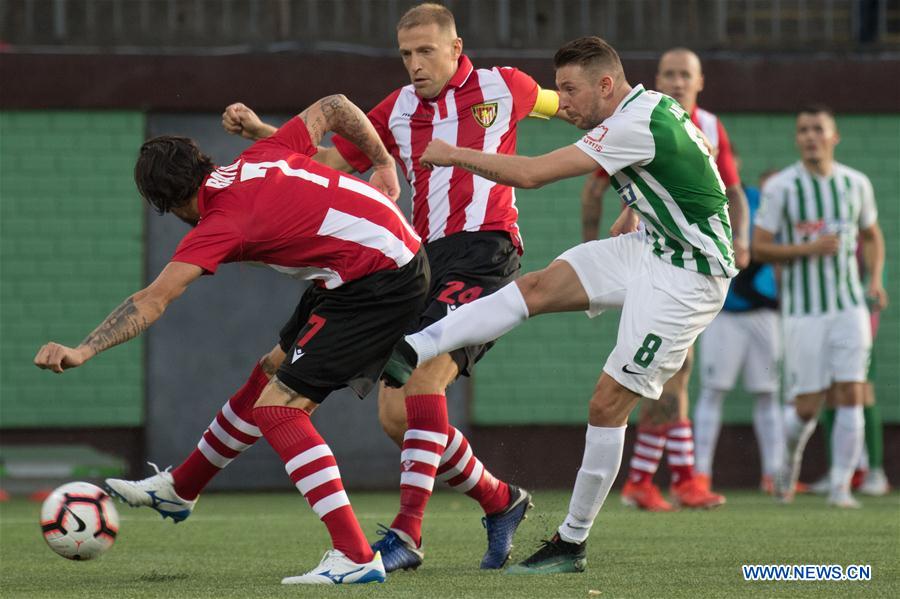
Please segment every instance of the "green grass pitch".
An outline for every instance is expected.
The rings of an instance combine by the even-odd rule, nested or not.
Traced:
[[[827,509],[821,497],[802,497],[792,506],[775,506],[768,497],[747,491],[728,493],[728,505],[717,511],[649,515],[621,507],[614,492],[595,524],[588,548],[588,571],[582,574],[519,577],[478,570],[485,543],[478,507],[465,497],[442,492],[433,496],[425,522],[426,563],[417,571],[390,574],[386,584],[340,587],[281,587],[280,578],[301,573],[315,565],[328,545],[327,532],[298,494],[210,494],[202,498],[192,518],[176,526],[146,508],[136,510],[117,503],[122,520],[118,543],[101,559],[91,562],[71,562],[54,555],[45,545],[38,526],[39,504],[18,500],[0,505],[0,597],[226,598],[277,597],[502,598],[733,597],[900,597],[900,495],[863,499],[865,508],[856,512]],[[871,582],[744,582],[741,564],[820,564],[871,564]],[[525,558],[559,524],[566,511],[569,491],[541,491],[535,494],[535,507],[517,535],[513,559]],[[389,523],[397,505],[397,494],[351,493],[351,499],[366,532],[374,537],[377,522]]]

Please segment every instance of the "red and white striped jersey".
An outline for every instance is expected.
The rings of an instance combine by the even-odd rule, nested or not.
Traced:
[[[455,74],[437,97],[426,99],[417,96],[412,85],[396,90],[369,112],[368,116],[388,149],[400,164],[413,190],[413,225],[420,236],[430,242],[458,232],[499,230],[508,232],[517,246],[521,247],[514,190],[456,167],[440,167],[429,171],[419,164],[420,157],[432,139],[440,139],[452,145],[493,153],[515,154],[517,124],[531,112],[535,105],[539,87],[531,77],[514,68],[474,69],[469,59],[462,55]],[[336,136],[333,141],[339,152],[357,171],[364,172],[371,166],[370,161],[348,141]]]
[[[330,289],[379,271],[397,269],[410,262],[420,247],[421,241],[392,200],[363,181],[312,161],[310,156],[316,153],[303,120],[296,116],[270,138],[257,142],[240,155],[233,164],[217,168],[203,183],[199,192],[200,223],[181,240],[172,260],[194,264],[213,274],[220,263],[242,261],[260,262],[288,275],[309,280]]]
[[[725,186],[729,187],[740,185],[740,181],[729,138],[723,125],[716,115],[699,107],[695,106],[691,114],[691,120],[705,135],[713,147],[716,158],[716,165]]]

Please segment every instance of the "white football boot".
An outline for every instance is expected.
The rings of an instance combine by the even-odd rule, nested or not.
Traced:
[[[352,561],[339,550],[333,549],[326,552],[318,566],[305,574],[298,576],[284,578],[281,582],[286,585],[297,584],[323,584],[327,585],[346,584],[361,584],[373,582],[385,582],[386,575],[380,552],[376,552],[372,561],[365,563],[357,563]]]
[[[862,504],[853,497],[849,490],[843,489],[832,489],[827,499],[827,506],[845,509],[858,509],[862,507]]]
[[[871,496],[882,496],[887,495],[890,491],[890,485],[883,468],[871,469],[867,472],[863,482],[859,489],[860,493]]]
[[[169,471],[170,467],[162,471],[154,463],[148,462],[156,472],[152,477],[137,481],[131,481],[120,479],[105,479],[105,486],[110,495],[119,499],[133,507],[150,507],[160,513],[164,520],[167,517],[172,518],[175,523],[181,522],[190,516],[198,499],[188,500],[179,497],[175,490],[173,477]]]

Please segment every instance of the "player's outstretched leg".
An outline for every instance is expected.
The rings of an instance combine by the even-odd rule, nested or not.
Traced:
[[[245,383],[221,409],[201,437],[197,446],[184,462],[172,471],[161,471],[154,465],[157,474],[143,480],[133,481],[112,478],[105,481],[107,490],[114,496],[134,507],[144,506],[153,508],[164,517],[172,518],[177,524],[190,516],[199,494],[218,472],[224,468],[235,458],[257,441],[261,434],[254,422],[252,414],[253,406],[269,379],[261,364],[256,365]]]
[[[526,320],[529,315],[528,307],[517,283],[511,283],[496,292],[463,305],[422,331],[406,337],[399,342],[384,372],[398,382],[405,384],[409,377],[405,372],[411,373],[417,366],[452,350],[472,345],[481,345],[499,338]]]

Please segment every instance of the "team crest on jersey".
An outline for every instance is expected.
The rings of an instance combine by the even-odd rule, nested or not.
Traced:
[[[491,102],[489,103],[482,103],[472,106],[472,114],[476,121],[484,128],[489,128],[495,122],[498,112],[498,102]]]

